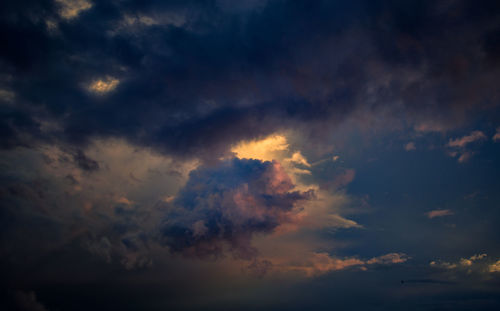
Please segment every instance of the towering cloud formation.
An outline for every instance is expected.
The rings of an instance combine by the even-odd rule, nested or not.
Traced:
[[[312,199],[314,195],[312,191],[304,192],[294,191],[294,186],[289,177],[278,162],[243,159],[235,159],[221,163],[215,167],[201,168],[191,172],[189,180],[173,203],[174,207],[167,215],[162,228],[162,235],[164,243],[169,246],[172,251],[200,257],[218,257],[227,246],[236,258],[249,259],[256,257],[257,250],[251,246],[251,239],[254,234],[261,233],[269,233],[282,224],[293,221],[294,213],[301,201]]]

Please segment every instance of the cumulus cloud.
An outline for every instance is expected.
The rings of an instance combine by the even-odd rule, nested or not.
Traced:
[[[304,228],[359,228],[363,227],[356,222],[340,215],[338,208],[343,205],[346,205],[349,200],[344,194],[336,193],[336,191],[348,185],[355,178],[355,170],[349,169],[339,168],[335,174],[324,183],[321,187],[313,182],[304,182],[303,175],[313,175],[312,170],[312,166],[300,150],[290,147],[289,140],[284,134],[274,134],[261,139],[239,142],[232,150],[238,158],[243,159],[247,158],[265,161],[278,161],[289,176],[297,189],[304,191],[314,189],[316,200],[310,200],[304,203],[301,210],[297,212],[294,222],[281,224],[277,231],[282,232],[295,231]],[[328,160],[324,159],[314,163],[315,166]],[[333,159],[339,159],[336,155]]]
[[[228,248],[236,258],[249,259],[254,258],[257,254],[257,250],[251,246],[252,235],[260,233],[272,233],[280,224],[292,222],[297,208],[300,202],[312,199],[314,195],[312,190],[306,192],[296,191],[290,178],[278,162],[265,161],[235,158],[212,167],[201,168],[191,172],[188,182],[176,197],[173,203],[174,207],[165,217],[161,230],[163,242],[174,252],[201,257],[216,257],[223,254],[224,249]]]
[[[434,218],[438,217],[449,216],[454,215],[454,212],[448,209],[439,209],[437,210],[433,210],[426,213],[426,216],[431,219]]]

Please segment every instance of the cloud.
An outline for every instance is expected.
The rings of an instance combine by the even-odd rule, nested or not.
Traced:
[[[468,258],[461,258],[456,262],[434,261],[430,261],[430,266],[433,267],[451,270],[458,269],[469,269],[475,265],[477,264],[477,262],[482,260],[487,257],[487,254],[483,253],[481,254],[477,254],[472,256]]]
[[[14,93],[11,91],[3,89],[0,89],[0,102],[12,103],[15,98],[15,93]]]
[[[458,138],[454,139],[450,139],[450,140],[447,145],[449,147],[464,148],[469,144],[478,141],[485,140],[486,136],[483,132],[479,131],[473,131],[468,135]]]
[[[437,209],[439,210],[434,210],[426,213],[427,217],[431,219],[433,218],[440,217],[449,216],[454,215],[454,212],[448,209],[441,209],[443,210]]]
[[[499,126],[496,130],[496,132],[492,138],[492,140],[496,142],[499,141],[500,141],[500,128]]]
[[[82,169],[86,171],[94,171],[99,169],[99,165],[98,162],[86,156],[84,152],[82,150],[78,149],[73,156],[73,158],[76,164]]]
[[[284,160],[295,164],[299,164],[307,167],[311,167],[311,165],[307,160],[301,153],[302,152],[298,151],[294,153],[293,154],[291,158],[288,158]]]
[[[440,123],[434,120],[426,120],[415,125],[414,127],[415,131],[424,133],[431,132],[445,132],[447,128],[444,124],[440,124]]]
[[[340,126],[362,116],[366,129],[378,117],[384,128],[394,132],[412,126],[417,132],[448,131],[481,119],[485,124],[495,118],[499,95],[498,78],[500,73],[497,38],[498,3],[491,1],[485,6],[468,1],[449,1],[446,11],[435,1],[405,3],[373,1],[215,1],[3,1],[0,5],[1,42],[9,42],[0,48],[0,123],[2,220],[2,259],[19,268],[20,281],[32,279],[29,273],[52,275],[43,265],[60,263],[51,259],[62,255],[86,261],[79,248],[106,262],[130,269],[150,266],[156,250],[155,230],[162,219],[160,241],[175,253],[212,257],[228,254],[251,261],[250,269],[261,275],[276,265],[257,260],[255,238],[297,239],[309,253],[335,253],[329,248],[338,246],[332,232],[362,228],[367,215],[351,218],[356,209],[346,187],[362,170],[341,167],[357,160],[355,155],[339,150],[342,159],[323,154],[319,157],[334,159],[315,166],[319,151],[296,146],[298,139],[333,151],[332,137]],[[312,256],[310,267],[317,264],[319,272],[342,267],[364,267],[356,263],[373,259],[343,258]],[[465,161],[472,153],[455,139],[458,161]],[[355,193],[363,192],[364,179],[357,186]],[[299,138],[288,136],[290,130]]]
[[[226,248],[237,258],[251,259],[256,257],[257,251],[251,244],[252,236],[259,233],[267,234],[272,233],[279,225],[292,222],[301,202],[311,200],[315,194],[311,190],[306,192],[295,191],[291,179],[278,162],[234,158],[218,164],[214,167],[208,167],[200,168],[191,172],[188,182],[181,190],[173,202],[174,207],[165,217],[161,230],[161,238],[164,244],[168,246],[172,252],[204,258],[209,257],[215,258],[223,254]]]
[[[367,264],[385,264],[402,263],[406,262],[409,258],[406,254],[400,253],[391,253],[384,255],[370,259],[370,260],[366,261]]]
[[[329,185],[330,186],[334,188],[341,188],[346,186],[351,183],[354,179],[357,172],[353,169],[345,169],[340,171],[337,175],[333,177]]]
[[[285,270],[297,271],[305,274],[310,277],[319,275],[334,271],[344,270],[353,267],[358,267],[362,270],[366,270],[366,265],[387,265],[403,263],[410,259],[406,254],[400,253],[392,253],[372,258],[368,260],[363,260],[356,258],[345,258],[343,259],[332,257],[327,253],[312,253],[305,261],[304,263],[297,265],[292,265],[286,266]]]
[[[163,198],[173,196],[188,178],[188,173],[197,166],[197,162],[180,162],[150,150],[130,145],[122,140],[99,140],[91,143],[84,149],[43,145],[36,149],[20,148],[0,152],[1,164],[9,163],[0,175],[2,182],[0,189],[2,215],[8,218],[10,225],[0,228],[1,235],[11,237],[3,240],[0,252],[3,258],[19,258],[14,265],[21,267],[35,263],[51,252],[60,252],[70,245],[78,244],[68,253],[81,252],[101,261],[127,269],[145,268],[152,265],[151,247],[154,243],[153,234],[164,212],[162,202]],[[22,228],[29,224],[32,235],[26,236]]]
[[[500,260],[499,260],[494,263],[490,264],[488,268],[489,268],[489,272],[496,273],[500,272]]]
[[[72,19],[78,17],[79,14],[83,11],[90,9],[93,5],[90,1],[86,0],[56,0],[56,1],[60,6],[60,10],[59,12],[61,16],[65,19]]]
[[[410,142],[408,143],[404,146],[404,149],[407,151],[411,151],[416,150],[416,147],[414,142]]]
[[[463,163],[467,161],[472,157],[473,153],[474,152],[467,151],[465,152],[464,152],[459,156],[457,160],[459,163]]]
[[[109,76],[104,79],[99,79],[92,82],[88,87],[89,91],[93,92],[97,94],[104,94],[113,91],[118,85],[120,81],[117,79]]]
[[[275,160],[279,161],[295,183],[300,179],[300,175],[311,175],[311,165],[299,149],[292,151],[286,135],[281,134],[272,134],[272,135],[259,139],[251,140],[247,141],[243,140],[231,148],[231,152],[237,157],[241,159],[256,159],[264,161],[271,161]]]
[[[456,279],[461,276],[467,278],[467,279],[478,278],[482,280],[492,280],[490,279],[500,272],[500,260],[491,258],[489,261],[487,253],[480,253],[467,258],[461,258],[455,261],[444,261],[438,260],[430,262],[430,266],[436,269],[451,279]]]
[[[457,162],[462,163],[467,162],[474,154],[475,152],[466,149],[468,145],[473,144],[471,143],[482,141],[487,139],[486,135],[482,132],[477,130],[472,132],[468,135],[458,138],[454,139],[450,139],[447,145],[445,145],[453,150],[447,153],[452,157],[458,157]]]
[[[166,154],[214,161],[229,154],[232,146],[239,141],[257,139],[278,132],[296,130],[303,138],[316,142],[325,142],[336,127],[360,115],[366,115],[369,122],[381,114],[386,116],[384,125],[391,129],[400,120],[420,131],[453,129],[496,108],[499,91],[495,83],[498,72],[495,37],[488,25],[496,20],[495,9],[473,8],[466,4],[452,4],[455,15],[441,12],[437,3],[427,2],[416,8],[409,4],[414,24],[407,26],[399,5],[357,0],[351,3],[319,2],[306,6],[289,1],[248,1],[238,5],[219,2],[109,1],[105,5],[99,2],[58,0],[55,5],[51,1],[10,4],[2,7],[4,26],[2,40],[9,43],[0,56],[9,80],[3,78],[1,88],[15,94],[14,102],[1,116],[3,147],[34,145],[44,140],[81,147],[96,138],[126,139],[131,144],[144,146]],[[42,122],[57,124],[61,131],[47,133],[40,130]],[[460,40],[451,40],[449,31],[462,33],[462,27],[469,29]],[[58,24],[56,35],[46,27]],[[477,48],[471,48],[470,42],[477,42]],[[315,21],[303,17],[315,15]],[[313,41],[311,32],[319,37]]]
[[[231,148],[231,152],[232,152],[239,158],[256,159],[266,161],[271,161],[277,159],[282,156],[282,152],[287,151],[289,147],[289,145],[285,136],[276,134],[277,135],[272,135],[262,139],[247,141],[242,141],[238,143],[238,144]],[[298,154],[300,157],[300,152]]]

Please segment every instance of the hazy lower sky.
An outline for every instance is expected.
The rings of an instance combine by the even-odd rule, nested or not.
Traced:
[[[330,1],[242,0],[181,1],[9,0],[0,2],[0,309],[4,310],[364,310],[500,310],[500,12],[500,1],[436,0],[381,1],[377,0]]]

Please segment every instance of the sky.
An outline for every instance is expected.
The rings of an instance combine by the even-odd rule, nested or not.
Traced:
[[[33,311],[82,310],[500,310],[500,29],[500,1],[414,0],[399,1],[204,0],[109,0],[7,0],[0,2],[0,294],[0,309]]]

